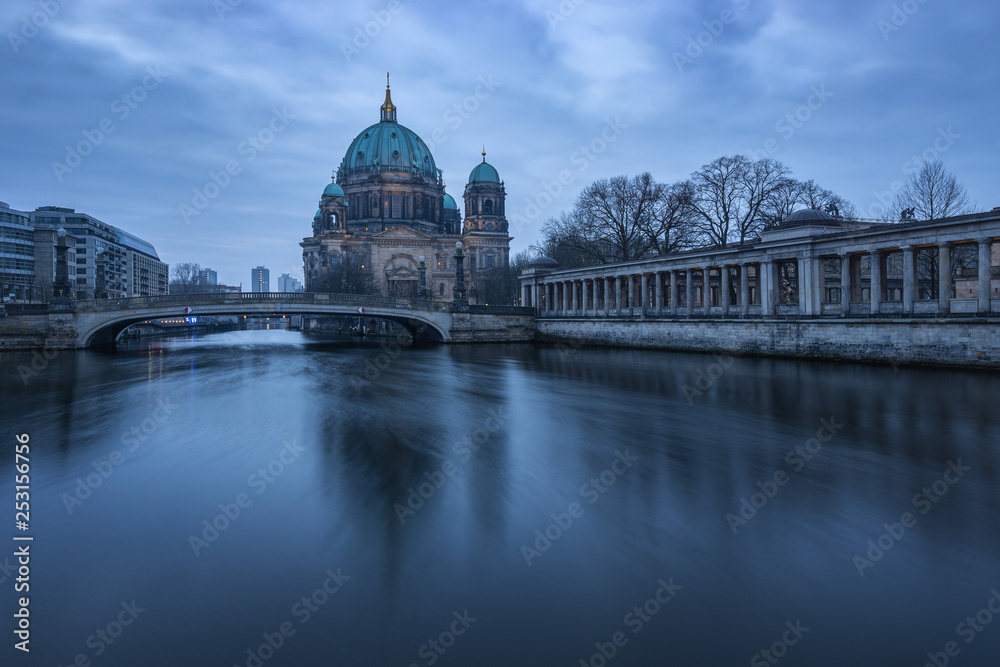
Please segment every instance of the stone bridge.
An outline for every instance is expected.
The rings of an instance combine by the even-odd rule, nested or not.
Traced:
[[[531,308],[473,305],[461,309],[447,303],[425,300],[388,297],[297,292],[293,293],[214,293],[70,301],[65,303],[6,305],[0,319],[0,349],[70,349],[112,345],[120,333],[130,325],[147,320],[192,315],[233,315],[262,316],[301,315],[314,316],[335,315],[358,316],[360,307],[364,307],[364,317],[387,319],[399,323],[413,335],[415,341],[449,343],[478,342],[519,342],[533,340],[534,316]]]

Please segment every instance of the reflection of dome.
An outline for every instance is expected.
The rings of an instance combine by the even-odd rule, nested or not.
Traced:
[[[827,225],[834,224],[839,224],[839,221],[834,218],[830,215],[822,211],[815,209],[803,209],[793,213],[781,223],[781,227],[795,225],[795,226],[807,224],[823,224]]]
[[[365,129],[351,142],[344,159],[343,166],[346,174],[371,172],[376,163],[379,171],[413,173],[415,166],[418,173],[426,177],[437,179],[437,170],[433,156],[428,148],[414,132],[392,120],[384,120]]]
[[[531,260],[527,264],[527,268],[553,268],[558,266],[558,262],[553,258],[546,256],[541,256]]]
[[[335,183],[331,183],[327,185],[323,192],[323,196],[330,196],[341,197],[346,196],[341,186]]]
[[[469,183],[480,182],[492,182],[499,183],[500,179],[497,170],[491,165],[485,162],[485,157],[484,161],[475,167],[470,174]]]
[[[443,208],[451,210],[459,210],[456,202],[452,196],[446,193],[445,193],[443,197]]]

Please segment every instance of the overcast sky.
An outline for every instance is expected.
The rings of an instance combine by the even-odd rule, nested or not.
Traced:
[[[541,221],[569,207],[581,188],[598,178],[649,171],[660,181],[676,181],[723,154],[769,155],[786,163],[798,178],[814,180],[852,201],[864,214],[922,158],[938,156],[963,181],[981,211],[1000,205],[996,186],[1000,90],[1000,9],[995,2],[926,0],[809,3],[780,0],[637,2],[526,0],[519,2],[263,2],[259,0],[5,0],[0,11],[5,38],[0,48],[2,159],[0,163],[0,200],[25,211],[49,204],[74,208],[148,239],[167,263],[190,261],[217,269],[221,283],[247,285],[253,265],[270,267],[273,289],[279,273],[302,276],[300,240],[309,233],[319,197],[355,135],[378,119],[388,70],[399,121],[427,141],[456,201],[483,148],[505,182],[515,250],[537,242]]]

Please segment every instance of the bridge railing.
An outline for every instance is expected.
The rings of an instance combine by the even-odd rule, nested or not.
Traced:
[[[75,307],[84,310],[126,309],[157,305],[225,305],[247,302],[251,303],[270,302],[291,302],[322,305],[335,304],[345,304],[361,307],[385,307],[424,310],[447,310],[451,307],[448,303],[423,299],[366,295],[336,294],[331,293],[281,292],[251,293],[200,293],[163,295],[82,300],[74,302]]]

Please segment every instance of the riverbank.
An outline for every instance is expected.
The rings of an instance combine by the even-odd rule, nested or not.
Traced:
[[[1000,321],[982,319],[792,319],[778,322],[774,319],[705,320],[681,318],[655,320],[592,318],[536,319],[536,341],[575,346],[591,345],[762,356],[894,364],[1000,368]]]

